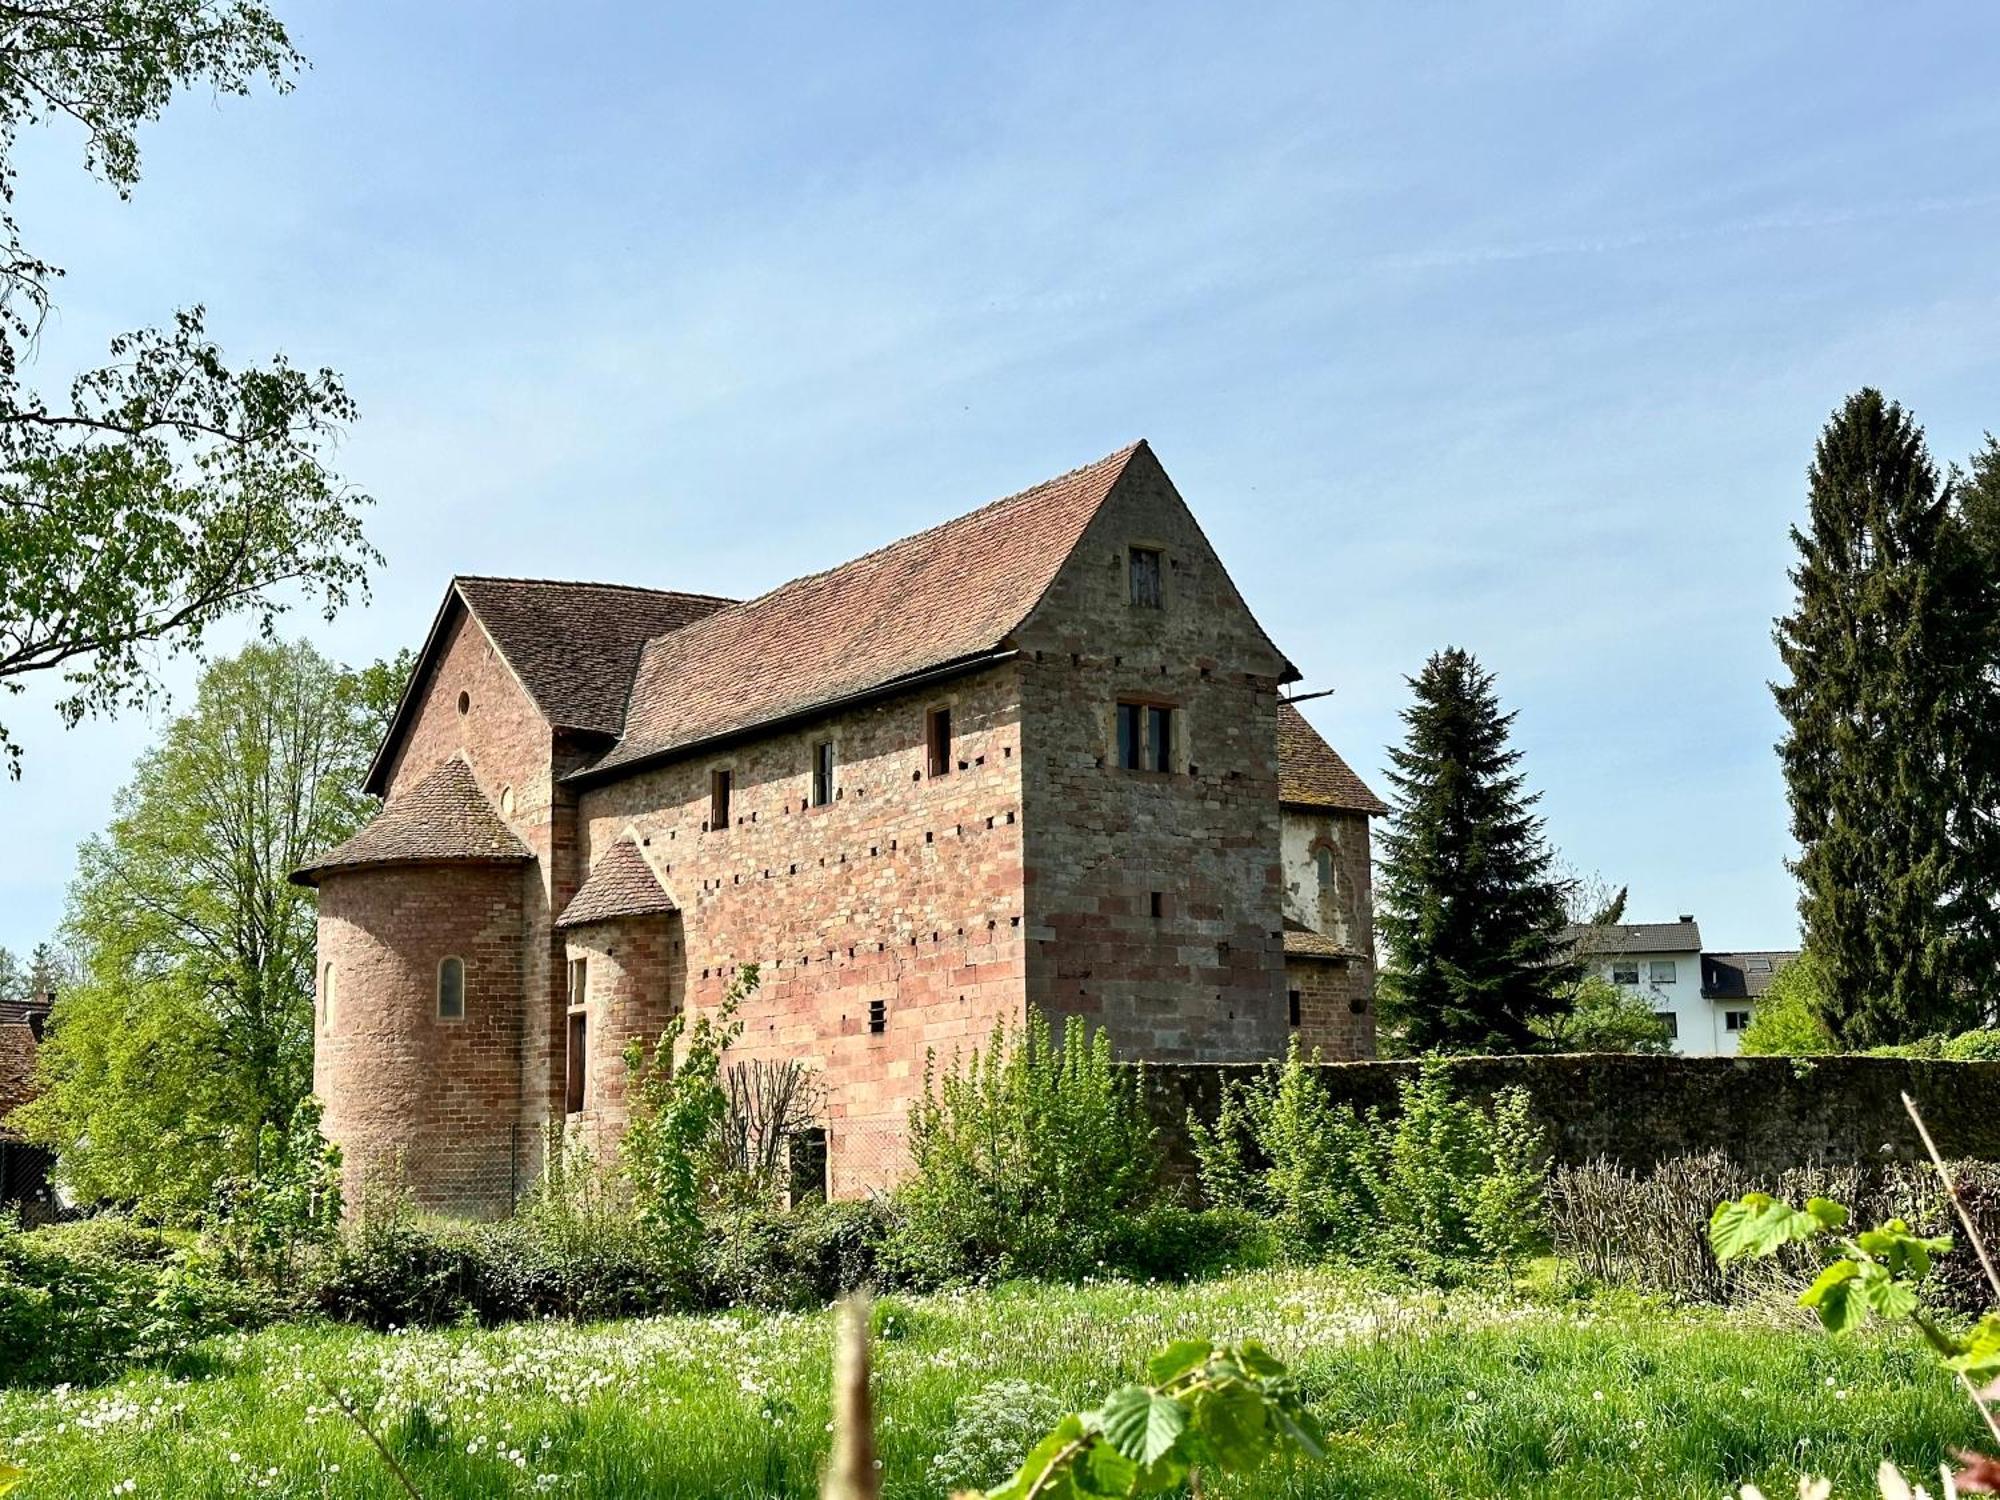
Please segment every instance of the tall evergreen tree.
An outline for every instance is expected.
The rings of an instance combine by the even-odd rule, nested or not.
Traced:
[[[1558,877],[1535,807],[1540,795],[1527,792],[1508,738],[1514,715],[1501,711],[1490,674],[1462,649],[1450,648],[1432,656],[1412,683],[1416,701],[1402,714],[1409,731],[1404,745],[1390,750],[1395,806],[1384,844],[1378,923],[1388,950],[1382,1009],[1410,1051],[1509,1052],[1543,1048],[1532,1022],[1561,1012],[1581,971],[1561,942],[1568,884]]]
[[[1941,484],[1920,427],[1900,405],[1864,388],[1833,414],[1819,438],[1809,476],[1808,523],[1793,529],[1795,602],[1774,633],[1789,679],[1772,687],[1788,729],[1779,746],[1799,855],[1795,863],[1807,947],[1822,964],[1821,1016],[1835,1040],[1848,1048],[1900,1042],[1975,1023],[2000,946],[1993,904],[1997,722],[1992,677],[1996,600],[1991,571],[1950,485]]]

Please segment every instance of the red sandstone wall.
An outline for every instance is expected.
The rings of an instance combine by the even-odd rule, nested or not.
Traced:
[[[1275,1056],[1286,1045],[1287,1017],[1280,921],[1279,813],[1276,776],[1276,687],[1283,660],[1264,637],[1159,465],[1142,456],[1119,483],[1019,639],[1030,654],[1022,669],[1030,999],[1055,1015],[1076,1014],[1109,1028],[1120,1057],[1175,1061],[1234,1061]],[[1116,757],[1115,704],[1122,698],[1169,701],[1180,721],[1173,772],[1122,771]],[[1164,609],[1130,604],[1127,550],[1135,544],[1163,550]],[[1152,916],[1152,893],[1162,895],[1162,916]]]
[[[1376,1056],[1376,1019],[1374,1009],[1374,974],[1371,962],[1292,956],[1286,963],[1286,985],[1299,996],[1301,1021],[1297,1031],[1301,1048],[1308,1056],[1316,1050],[1326,1063],[1369,1060]]]
[[[925,1052],[982,1045],[996,1021],[1018,1024],[1024,1013],[1019,676],[1007,665],[916,695],[861,708],[809,727],[662,767],[583,795],[580,820],[587,850],[600,852],[628,830],[638,837],[683,913],[687,990],[696,1007],[715,1006],[739,964],[760,964],[763,985],[742,1012],[746,1030],[734,1057],[798,1058],[819,1069],[828,1088],[829,1163],[836,1194],[882,1185],[903,1165],[903,1116],[920,1089]],[[931,779],[925,769],[924,712],[943,701],[953,706],[956,763],[948,776]],[[830,735],[837,744],[836,800],[811,807],[811,746]],[[731,828],[708,831],[710,771],[721,766],[735,772]],[[886,1002],[886,1030],[870,1034],[869,1002]]]
[[[345,1189],[352,1207],[368,1175],[390,1169],[400,1148],[403,1175],[420,1202],[434,1210],[483,1215],[504,1212],[510,1204],[510,1161],[518,1110],[522,879],[515,866],[377,869],[331,874],[320,888],[318,935],[320,997],[314,1087],[326,1106],[324,1129],[346,1154]],[[436,965],[449,954],[465,962],[465,1019],[444,1021],[436,1015]],[[324,974],[329,961],[336,970],[331,1026],[325,1020]]]
[[[629,1117],[624,1049],[635,1042],[650,1050],[673,1015],[680,1009],[685,992],[685,958],[681,918],[670,915],[630,918],[584,925],[566,930],[566,958],[586,961],[587,977],[582,1008],[587,1019],[585,1108],[568,1120],[601,1160],[610,1161]],[[566,1060],[560,1073],[566,1083]],[[572,996],[565,1011],[576,1006]]]

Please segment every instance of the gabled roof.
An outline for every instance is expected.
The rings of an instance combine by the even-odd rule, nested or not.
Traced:
[[[1726,1000],[1738,999],[1753,1000],[1762,997],[1769,989],[1776,974],[1799,956],[1798,950],[1763,950],[1751,952],[1717,952],[1702,954],[1702,987],[1704,998]]]
[[[460,756],[440,764],[386,804],[380,813],[351,838],[292,872],[291,880],[300,885],[317,885],[324,875],[340,869],[371,866],[452,863],[505,863],[532,859],[530,848],[504,823],[478,786],[468,763]]]
[[[550,727],[616,736],[622,731],[629,688],[644,643],[734,603],[723,597],[599,583],[475,576],[453,578],[365,784],[368,791],[382,792],[396,746],[418,705],[430,666],[458,609],[464,608],[478,621]]]
[[[576,777],[586,779],[926,676],[991,659],[1035,607],[1144,442],[825,572],[794,580],[756,599],[722,609],[647,644],[634,681],[620,743]]]
[[[1385,815],[1388,809],[1294,706],[1281,701],[1278,712],[1279,784],[1280,804]]]
[[[560,928],[619,918],[670,913],[678,909],[655,875],[638,846],[628,838],[619,840],[600,858],[555,924]]]
[[[1619,956],[1653,953],[1700,951],[1701,941],[1698,924],[1690,919],[1669,923],[1613,924],[1579,924],[1565,928],[1558,940],[1566,945],[1574,945],[1580,953],[1598,956]]]

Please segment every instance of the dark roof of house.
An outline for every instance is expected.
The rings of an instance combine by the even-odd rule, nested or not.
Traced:
[[[4,1117],[33,1097],[37,1047],[37,1040],[30,1026],[24,1022],[0,1022],[0,1140],[12,1139],[11,1133],[4,1125]]]
[[[852,697],[993,656],[1037,604],[1134,455],[1144,442],[822,573],[802,577],[649,642],[641,655],[619,743],[578,775],[585,778],[652,759],[713,739],[837,704]]]
[[[1566,927],[1560,937],[1564,943],[1575,945],[1580,952],[1598,956],[1619,956],[1652,953],[1700,951],[1701,941],[1698,924],[1691,920],[1666,923],[1614,924],[1583,924]]]
[[[364,785],[369,792],[383,792],[395,748],[421,700],[428,665],[443,644],[447,625],[461,605],[478,621],[551,727],[616,737],[622,731],[630,684],[644,643],[736,602],[723,597],[601,583],[460,575],[452,580]]]
[[[1383,815],[1389,810],[1294,706],[1281,701],[1278,712],[1279,786],[1281,804]]]
[[[1759,951],[1703,953],[1702,958],[1702,987],[1704,998],[1753,1000],[1764,996],[1777,973],[1799,956],[1798,950],[1764,950]]]
[[[638,846],[628,838],[617,841],[598,861],[557,921],[558,928],[619,918],[670,913],[678,909],[660,883]]]
[[[1332,939],[1287,916],[1283,923],[1283,943],[1286,956],[1333,959],[1350,959],[1364,956],[1342,946]]]
[[[40,1019],[45,1019],[51,1012],[53,1003],[50,998],[37,995],[25,999],[13,1000],[0,1000],[0,1025],[16,1024],[29,1025]]]
[[[292,872],[291,879],[301,885],[317,885],[324,874],[339,869],[366,866],[452,863],[499,863],[529,860],[533,854],[502,820],[479,787],[463,756],[444,761],[390,801],[354,836]]]

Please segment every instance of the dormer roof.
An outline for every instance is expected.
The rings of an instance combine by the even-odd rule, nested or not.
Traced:
[[[618,840],[597,862],[555,924],[563,928],[620,918],[668,914],[678,909],[654,873],[639,846],[628,837]]]

